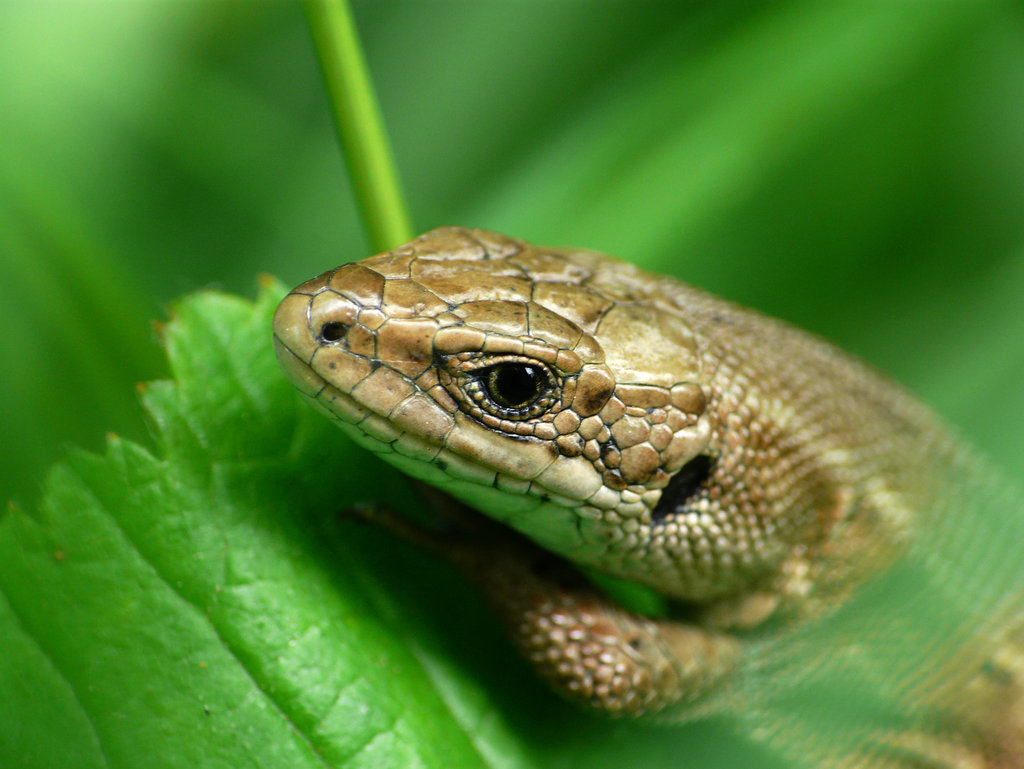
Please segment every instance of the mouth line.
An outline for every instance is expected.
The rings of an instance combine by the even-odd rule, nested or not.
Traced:
[[[479,486],[500,489],[508,493],[554,503],[566,508],[575,509],[587,504],[587,500],[579,500],[549,489],[536,479],[523,479],[475,462],[442,445],[433,443],[416,433],[400,427],[383,415],[333,385],[297,354],[294,349],[275,333],[275,342],[288,356],[278,355],[283,369],[302,395],[317,409],[338,423],[342,430],[360,446],[382,457],[400,457],[408,461],[404,467],[409,468],[409,462],[425,466],[451,480],[469,482]]]

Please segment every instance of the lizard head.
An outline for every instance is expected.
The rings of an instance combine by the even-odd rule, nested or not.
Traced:
[[[275,347],[282,366],[301,392],[361,443],[410,474],[440,488],[574,560],[606,568],[609,543],[635,548],[648,528],[660,497],[673,475],[706,448],[710,435],[697,339],[676,309],[652,289],[659,279],[631,266],[593,252],[540,248],[488,231],[441,227],[398,249],[336,268],[295,288],[281,303],[274,318]]]

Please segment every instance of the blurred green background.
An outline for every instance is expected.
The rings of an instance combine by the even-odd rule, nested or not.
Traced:
[[[1024,10],[1019,3],[888,0],[843,3],[715,2],[392,2],[354,6],[417,228],[452,223],[493,228],[539,242],[594,247],[654,267],[817,331],[885,368],[918,392],[1016,477],[1023,471],[1024,289]],[[106,432],[145,437],[133,383],[165,375],[151,320],[165,317],[175,296],[210,285],[251,295],[257,273],[270,272],[290,284],[368,252],[356,218],[300,6],[290,3],[113,2],[38,3],[6,0],[0,7],[0,431],[0,497],[33,502],[45,470],[69,443],[98,449]]]

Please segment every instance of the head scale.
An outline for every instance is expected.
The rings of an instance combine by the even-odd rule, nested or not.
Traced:
[[[588,546],[597,553],[616,540],[625,548],[651,523],[651,514],[672,474],[706,447],[710,436],[699,352],[694,336],[675,308],[658,300],[657,278],[592,252],[539,248],[487,231],[443,227],[395,250],[337,268],[299,286],[282,301],[274,320],[276,350],[283,366],[302,392],[364,443],[407,472],[435,484],[551,547],[585,561]]]

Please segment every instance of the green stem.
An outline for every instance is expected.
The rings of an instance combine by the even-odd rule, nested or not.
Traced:
[[[336,126],[356,198],[371,247],[376,251],[388,250],[412,238],[413,232],[398,178],[350,8],[346,0],[305,0],[304,4],[314,43],[325,80]]]

